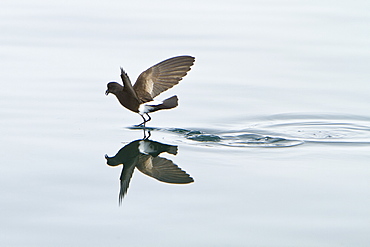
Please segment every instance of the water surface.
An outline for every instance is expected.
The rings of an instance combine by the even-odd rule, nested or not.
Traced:
[[[194,1],[75,1],[67,3],[38,0],[27,1],[15,0],[0,2],[1,59],[0,89],[2,152],[0,180],[1,203],[0,246],[54,246],[58,243],[70,246],[368,246],[370,230],[369,176],[370,146],[369,83],[370,45],[368,1],[260,1],[231,1],[226,2]],[[153,161],[167,161],[188,174],[195,182],[183,184],[165,183],[134,168],[127,192],[119,207],[120,179],[123,165],[108,167],[105,155],[112,157],[128,144],[145,139],[143,129],[131,127],[142,120],[139,116],[122,108],[115,98],[104,96],[107,81],[119,81],[120,65],[126,70],[133,81],[145,69],[166,58],[184,54],[196,56],[195,66],[180,84],[159,96],[159,101],[175,94],[179,96],[179,107],[173,110],[154,113],[148,129],[151,133],[149,141],[175,147],[177,151],[149,152],[143,157]]]

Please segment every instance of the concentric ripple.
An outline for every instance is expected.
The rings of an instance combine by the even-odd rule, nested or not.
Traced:
[[[370,144],[370,119],[362,117],[331,115],[320,115],[316,116],[308,115],[279,115],[268,118],[254,125],[252,132],[263,134],[267,134],[275,136],[282,136],[286,138],[292,138],[305,141],[306,142],[347,143],[366,144]]]
[[[351,144],[370,145],[370,119],[363,117],[355,117],[324,115],[292,115],[286,114],[267,117],[256,119],[252,122],[248,121],[243,127],[238,129],[233,126],[222,129],[194,129],[172,128],[147,128],[148,131],[159,132],[175,135],[175,140],[189,144],[212,146],[245,147],[290,147],[300,145],[306,143],[322,143]],[[129,128],[133,130],[139,128]]]

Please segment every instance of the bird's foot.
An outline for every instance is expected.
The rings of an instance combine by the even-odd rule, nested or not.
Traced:
[[[145,123],[147,122],[143,122],[137,125],[134,125],[134,127],[144,127],[145,129]]]

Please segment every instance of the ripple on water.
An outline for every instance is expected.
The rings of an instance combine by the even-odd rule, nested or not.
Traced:
[[[282,115],[274,116],[259,122],[253,126],[254,130],[259,133],[268,133],[274,136],[282,136],[288,138],[292,138],[305,141],[306,142],[320,142],[364,144],[370,144],[370,119],[365,117],[332,115],[288,115]]]
[[[262,118],[246,123],[244,128],[237,130],[231,128],[225,129],[201,129],[165,128],[146,128],[150,131],[158,131],[173,134],[177,136],[177,141],[181,141],[190,144],[212,146],[245,147],[290,147],[300,145],[308,142],[315,143],[322,142],[320,143],[353,144],[370,145],[370,119],[363,117],[333,116],[334,115],[295,115],[287,114],[285,115],[279,115]],[[129,129],[139,129],[135,127]]]
[[[216,146],[241,147],[289,147],[299,145],[304,143],[300,140],[292,140],[284,138],[279,137],[275,137],[257,134],[250,133],[243,131],[232,131],[234,132],[227,131],[227,132],[216,130],[196,130],[184,129],[173,128],[169,129],[162,129],[161,131],[169,132],[171,133],[180,135],[184,138],[183,141],[190,144],[204,144],[208,146]]]

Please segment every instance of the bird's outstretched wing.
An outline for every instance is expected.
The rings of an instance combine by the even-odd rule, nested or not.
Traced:
[[[140,154],[138,162],[136,166],[141,172],[162,182],[178,184],[183,184],[190,183],[194,181],[192,177],[180,168],[170,160],[162,157],[155,157],[148,155]]]
[[[178,56],[163,61],[151,67],[145,71],[141,73],[133,87],[135,91],[138,96],[143,102],[147,102],[153,100],[153,98],[177,84],[187,73],[190,69],[190,67],[194,64],[195,58],[191,56]]]
[[[119,205],[123,204],[122,203],[122,201],[129,187],[130,181],[134,171],[138,158],[135,158],[132,162],[132,163],[125,165],[124,163],[120,179],[120,184],[119,201]]]

